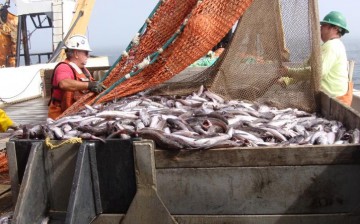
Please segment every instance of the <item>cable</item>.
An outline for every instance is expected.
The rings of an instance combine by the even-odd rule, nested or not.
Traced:
[[[5,102],[3,103],[8,103],[4,100],[6,100],[12,99],[20,95],[26,91],[26,90],[30,85],[36,76],[40,71],[41,70],[38,70],[27,85],[22,91],[14,96],[10,97],[0,97],[0,101]]]

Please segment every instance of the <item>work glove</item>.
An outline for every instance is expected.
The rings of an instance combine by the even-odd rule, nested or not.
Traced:
[[[14,122],[13,123],[13,124],[9,126],[9,130],[11,127],[11,129],[16,130],[20,129],[20,125]]]
[[[106,89],[106,88],[102,83],[94,81],[95,82],[89,82],[88,86],[88,90],[89,90],[96,93],[100,93]]]

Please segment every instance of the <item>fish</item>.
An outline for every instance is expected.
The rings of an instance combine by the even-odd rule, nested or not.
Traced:
[[[211,149],[228,148],[239,147],[244,146],[244,142],[242,141],[237,141],[227,140],[223,140],[225,141],[220,141],[216,143],[206,147],[203,148],[206,149]]]
[[[336,136],[336,133],[332,132],[327,132],[326,135],[327,135],[327,139],[329,144],[334,144]]]
[[[92,125],[96,124],[97,123],[105,120],[105,118],[102,118],[94,116],[90,116],[88,117],[83,117],[85,118],[81,120],[78,124],[79,126]]]
[[[63,125],[62,124],[61,129],[62,129],[64,133],[71,131],[72,129],[71,125],[70,125],[67,123]]]
[[[33,139],[41,137],[41,136],[43,133],[43,126],[41,124],[37,124],[32,127],[28,129],[29,135],[30,138]]]
[[[215,102],[219,103],[221,104],[225,102],[225,100],[220,96],[208,90],[207,90],[203,92],[205,95]]]
[[[342,140],[342,139],[344,136],[346,132],[346,129],[342,127],[338,128],[338,129],[336,133],[335,141],[337,141]]]
[[[193,131],[193,130],[190,126],[190,125],[185,122],[181,121],[183,120],[177,119],[169,118],[167,119],[166,120],[166,121],[168,125],[171,128],[169,129],[180,130]]]
[[[204,130],[208,130],[208,132],[210,128],[214,129],[215,130],[219,130],[215,132],[220,132],[225,133],[228,129],[228,125],[224,122],[222,120],[215,118],[210,118],[212,117],[205,119],[201,124]]]
[[[207,114],[203,113],[198,113],[193,115],[196,117],[201,117],[214,118],[222,121],[227,125],[229,124],[228,120],[222,113],[218,112],[214,112],[216,111],[212,112],[211,112]]]
[[[69,131],[64,133],[64,135],[62,137],[63,140],[74,138],[78,136],[79,136],[80,132],[77,130],[71,130]]]
[[[79,122],[84,119],[86,119],[83,116],[79,115],[72,115],[74,116],[63,117],[58,120],[52,122],[51,125],[53,126],[60,127],[66,123],[74,123]],[[49,120],[50,122],[52,121],[50,120]],[[49,122],[48,124],[50,125]]]
[[[360,136],[360,132],[359,129],[355,128],[352,132],[351,136],[351,140],[350,143],[357,144],[359,143]]]
[[[257,120],[258,118],[251,116],[235,115],[237,116],[235,116],[232,118],[228,119],[228,124],[231,125],[239,122],[240,121],[247,121],[251,122]]]
[[[87,111],[85,113],[87,116],[95,114],[99,111],[98,110],[91,106],[87,104],[83,105],[85,106],[86,110],[83,111]]]
[[[199,107],[201,106],[203,102],[195,101],[197,100],[183,99],[177,99],[177,102],[180,102],[182,105],[190,107]]]
[[[139,119],[135,121],[136,130],[138,130],[142,129],[146,127],[142,120],[140,119]]]
[[[104,143],[105,143],[107,142],[103,139],[99,137],[97,137],[89,133],[82,133],[78,136],[81,138],[87,140],[98,140]]]
[[[49,128],[54,134],[54,136],[58,139],[62,139],[64,134],[65,133],[61,130],[62,129],[58,127],[53,125],[50,125]]]
[[[45,123],[24,126],[16,136],[21,139],[39,139],[43,138],[58,139],[67,139],[81,136],[85,139],[93,139],[100,138],[100,142],[110,138],[130,139],[143,136],[154,140],[158,148],[173,150],[192,150],[207,149],[215,147],[229,147],[233,146],[252,147],[286,146],[313,144],[346,144],[351,143],[358,144],[360,136],[359,129],[347,130],[340,121],[328,120],[313,113],[309,113],[295,108],[289,108],[279,109],[268,104],[243,100],[225,100],[222,96],[210,91],[203,86],[191,94],[181,96],[157,95],[149,95],[152,91],[146,91],[136,94],[93,106],[87,105],[79,113],[61,118],[57,120],[47,119]]]
[[[133,119],[137,119],[138,117],[135,112],[131,112],[117,111],[113,110],[111,111],[103,111],[96,114],[96,117],[111,119],[112,118],[116,118],[127,119],[125,118]]]
[[[328,136],[327,138],[327,133],[323,131],[319,131],[320,135],[316,138],[314,144],[317,145],[328,145],[329,143]]]
[[[270,133],[280,141],[282,142],[283,141],[287,141],[287,138],[278,131],[276,129],[263,127],[260,129],[262,129]]]
[[[237,139],[241,139],[239,140],[245,139],[252,142],[256,143],[257,142],[264,142],[264,140],[254,135],[244,131],[240,130],[234,130],[233,138],[234,136]]]
[[[94,127],[87,125],[84,126],[80,126],[76,129],[82,132],[89,133],[96,136],[107,135],[110,133],[110,128],[106,126],[100,127]]]
[[[149,114],[146,110],[142,109],[139,111],[139,115],[140,119],[144,125],[145,127],[149,127],[151,119],[150,120],[150,116]]]
[[[180,150],[184,148],[184,145],[181,144],[177,141],[168,137],[169,135],[164,132],[160,130],[148,128],[143,128],[145,129],[142,129],[137,132],[140,137],[146,139],[150,139],[154,141],[159,147],[164,148],[170,150]]]

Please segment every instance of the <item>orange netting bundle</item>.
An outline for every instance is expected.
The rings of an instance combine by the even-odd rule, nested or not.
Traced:
[[[6,22],[5,22],[0,19],[0,67],[14,67],[15,65],[15,57],[16,51],[17,29],[18,17],[11,13],[7,13],[7,17]],[[1,13],[1,9],[0,7],[0,11]]]
[[[228,32],[240,17],[251,4],[253,0],[188,0],[184,1],[172,0],[162,1],[152,18],[147,21],[147,26],[146,30],[139,38],[138,44],[133,44],[130,50],[123,55],[117,63],[110,71],[102,84],[110,88],[98,96],[93,93],[90,93],[84,96],[62,114],[62,116],[74,113],[81,109],[85,104],[89,104],[105,102],[136,93],[162,83],[168,80],[180,72],[196,60],[203,56],[217,44]],[[149,55],[156,55],[150,59]]]
[[[1,151],[0,154],[0,184],[8,183],[9,181],[9,172],[8,174],[9,169],[8,164],[8,160],[7,156],[6,151]]]

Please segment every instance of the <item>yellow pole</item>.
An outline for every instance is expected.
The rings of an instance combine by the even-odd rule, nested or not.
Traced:
[[[76,8],[75,13],[71,22],[70,27],[74,26],[74,28],[65,36],[70,37],[75,34],[80,34],[85,35],[90,18],[93,7],[95,3],[95,0],[78,0],[78,2]],[[56,61],[58,62],[64,60],[66,56],[64,51],[62,51],[59,55]]]

